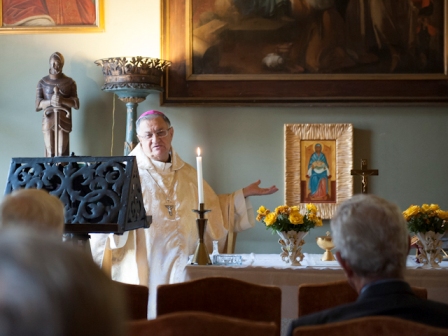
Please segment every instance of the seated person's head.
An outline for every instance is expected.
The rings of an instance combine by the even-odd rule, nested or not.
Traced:
[[[379,197],[372,195],[355,195],[354,197],[344,202],[340,205],[331,221],[333,240],[337,251],[336,256],[342,258],[350,267],[357,276],[367,279],[403,278],[406,265],[406,261],[409,250],[409,235],[405,219],[397,206]]]
[[[12,226],[23,226],[46,232],[51,232],[61,237],[63,233],[65,220],[64,204],[56,196],[50,195],[47,191],[40,189],[22,189],[13,191],[11,194],[6,195],[0,204],[0,228],[6,228]]]
[[[53,236],[44,235],[19,227],[2,230],[0,237],[0,335],[7,336],[61,336],[98,335],[119,336],[124,334],[125,307],[121,290],[116,283],[106,276],[87,255]]]

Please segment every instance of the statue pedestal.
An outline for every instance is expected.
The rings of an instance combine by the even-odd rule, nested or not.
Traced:
[[[104,91],[111,92],[115,93],[120,100],[126,103],[127,110],[126,129],[126,140],[124,146],[124,155],[128,155],[136,145],[138,143],[136,135],[136,131],[137,109],[138,104],[144,101],[148,95],[155,92],[158,93],[162,91],[162,87],[155,86],[154,89],[146,88],[115,88],[103,89]]]
[[[102,67],[105,83],[102,88],[103,91],[114,92],[120,100],[126,103],[127,109],[126,136],[126,140],[124,150],[124,155],[128,155],[137,143],[136,131],[135,126],[137,107],[138,103],[143,102],[150,93],[154,92],[159,93],[163,91],[162,84],[162,78],[163,72],[167,67],[171,65],[171,62],[155,58],[137,56],[132,57],[113,57],[96,60],[94,63]]]

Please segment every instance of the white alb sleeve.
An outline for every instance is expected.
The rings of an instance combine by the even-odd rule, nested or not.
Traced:
[[[255,218],[252,205],[249,199],[244,197],[243,190],[239,188],[234,194],[234,204],[235,214],[234,212],[235,219],[235,223],[234,232],[239,232],[251,228],[255,226]]]
[[[129,232],[127,231],[121,235],[113,234],[109,234],[109,238],[110,244],[109,248],[111,249],[115,249],[122,248],[126,243],[128,238]]]

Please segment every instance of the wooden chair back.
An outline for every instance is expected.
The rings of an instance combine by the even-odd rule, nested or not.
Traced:
[[[348,303],[356,301],[358,294],[349,284],[346,280],[337,281],[317,284],[303,284],[298,287],[298,315],[299,317]],[[411,287],[414,293],[421,298],[427,299],[427,292],[426,288],[418,287]]]
[[[439,328],[399,318],[386,316],[369,316],[345,321],[312,326],[296,327],[293,332],[293,336],[319,336],[323,335],[342,336],[375,335],[402,336],[402,335],[411,336],[420,336],[424,335],[439,336],[448,336],[448,329]]]
[[[203,312],[193,311],[186,311],[173,313],[163,315],[151,320],[129,321],[127,336],[151,336],[155,335],[160,336],[202,336],[206,335],[223,336],[245,336],[249,335],[266,336],[276,336],[277,328],[274,322],[260,322],[252,321]]]
[[[147,319],[149,293],[148,286],[129,284],[117,282],[123,289],[125,296],[128,312],[128,318],[132,320]]]
[[[428,297],[427,289],[423,287],[410,286],[414,294],[419,297],[425,299],[429,298]]]
[[[350,286],[346,280],[337,281],[317,284],[301,284],[298,288],[298,315],[299,317],[337,306],[343,304],[356,301],[358,295],[356,291]]]
[[[272,322],[276,324],[277,331],[276,335],[280,335],[281,315],[281,291],[280,287],[260,285],[226,277],[210,277],[181,283],[162,285],[159,286],[157,292],[157,317],[170,313],[184,311],[200,311],[232,317],[255,321]]]

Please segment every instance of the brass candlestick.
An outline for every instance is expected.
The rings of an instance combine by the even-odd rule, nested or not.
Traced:
[[[195,251],[194,256],[191,262],[192,265],[196,264],[197,265],[211,265],[212,263],[209,256],[206,246],[204,242],[204,235],[206,227],[207,221],[206,217],[205,219],[203,215],[211,210],[204,210],[204,203],[200,203],[199,210],[192,210],[199,214],[199,218],[196,219],[199,237],[199,241]]]

